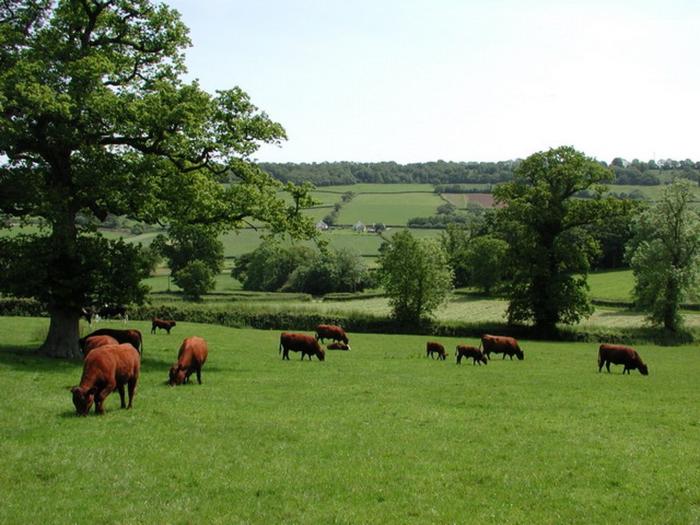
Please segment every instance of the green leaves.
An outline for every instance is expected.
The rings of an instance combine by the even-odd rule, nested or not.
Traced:
[[[405,323],[416,323],[428,316],[447,299],[449,293],[452,289],[453,273],[449,266],[447,254],[441,244],[431,239],[415,239],[408,229],[393,235],[390,242],[382,245],[379,258],[379,277],[385,288],[395,318]]]
[[[635,279],[634,295],[637,305],[647,311],[651,322],[672,331],[678,330],[682,322],[679,311],[681,302],[693,293],[697,293],[700,274],[700,216],[691,206],[692,195],[689,183],[684,181],[676,181],[664,189],[661,200],[638,216],[633,226],[634,236],[627,248],[626,254],[634,273]]]
[[[494,191],[496,201],[506,205],[498,212],[500,228],[510,245],[510,263],[513,280],[508,289],[510,302],[508,312],[510,321],[527,322],[532,320],[542,333],[554,332],[557,322],[574,323],[593,312],[586,293],[587,288],[585,277],[589,270],[591,260],[598,252],[598,244],[589,227],[620,211],[619,201],[601,196],[605,188],[601,183],[611,180],[611,172],[569,146],[532,154],[517,167],[513,182],[497,186]],[[590,189],[596,191],[593,199],[575,199],[577,192]]]

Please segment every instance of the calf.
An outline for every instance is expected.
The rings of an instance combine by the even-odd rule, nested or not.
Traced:
[[[169,375],[169,384],[172,386],[188,383],[190,375],[195,371],[198,383],[201,384],[201,370],[208,356],[208,349],[206,341],[200,337],[189,337],[184,340],[179,350],[178,357],[178,361],[170,368]]]
[[[118,344],[98,347],[90,352],[85,359],[80,385],[72,388],[71,391],[75,408],[78,415],[86,416],[94,401],[96,414],[104,414],[104,399],[117,388],[121,402],[121,408],[132,408],[133,399],[140,371],[140,355],[131,344]],[[124,385],[128,385],[129,404],[125,405]]]
[[[283,354],[283,359],[289,360],[289,351],[301,352],[302,361],[307,354],[310,361],[313,354],[321,361],[325,360],[325,352],[314,337],[303,334],[285,332],[281,334],[280,341],[279,352]]]
[[[142,354],[143,350],[142,335],[140,331],[135,329],[119,329],[103,328],[94,331],[83,338],[79,339],[79,346],[84,354],[85,343],[88,338],[99,335],[105,335],[110,336],[117,340],[120,343],[128,343],[133,346]]]
[[[434,360],[434,354],[437,354],[439,360],[445,360],[448,354],[446,352],[443,345],[439,343],[430,341],[426,345],[426,357],[430,356]]]
[[[83,349],[84,358],[90,353],[90,351],[96,348],[107,345],[118,345],[119,341],[112,337],[107,335],[97,335],[93,336],[88,336],[85,341]]]
[[[176,321],[172,320],[164,320],[154,317],[152,320],[152,325],[151,334],[155,334],[157,328],[166,330],[169,335],[171,330],[176,325]]]
[[[610,364],[620,364],[624,365],[623,373],[631,374],[629,370],[638,369],[642,375],[648,375],[648,366],[644,364],[636,350],[630,347],[622,345],[606,344],[601,344],[599,348],[598,362],[600,373],[604,364],[608,372],[610,372]]]
[[[346,346],[349,342],[348,338],[344,330],[340,326],[321,324],[316,327],[316,339],[319,340],[323,343],[325,338],[335,341],[343,342]]]
[[[473,360],[473,365],[478,362],[480,366],[481,363],[488,364],[488,361],[480,349],[472,346],[462,345],[458,345],[456,348],[456,358],[457,364],[460,364],[463,357],[467,359],[472,358]]]
[[[348,351],[351,349],[350,346],[344,343],[340,342],[335,342],[327,345],[327,349],[332,350],[341,350]]]
[[[524,354],[515,338],[504,336],[496,336],[485,334],[481,337],[480,349],[483,345],[483,354],[489,359],[491,359],[490,354],[493,353],[502,353],[504,360],[507,354],[512,361],[514,355],[520,360],[524,360]]]

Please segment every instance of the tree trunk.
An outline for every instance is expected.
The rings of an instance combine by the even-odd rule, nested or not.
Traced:
[[[46,340],[39,349],[39,353],[45,355],[52,357],[69,358],[82,358],[82,354],[79,348],[78,342],[79,336],[79,313],[60,309],[55,309],[50,312],[51,316],[49,331]]]

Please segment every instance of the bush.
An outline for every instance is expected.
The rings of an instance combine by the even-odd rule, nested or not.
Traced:
[[[187,298],[192,300],[199,301],[202,295],[215,287],[215,277],[212,271],[204,261],[195,260],[180,270],[173,274],[173,282],[183,290],[183,295]]]

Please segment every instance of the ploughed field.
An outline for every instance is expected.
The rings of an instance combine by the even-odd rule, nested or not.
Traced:
[[[279,332],[179,323],[170,334],[150,335],[150,322],[128,323],[144,332],[144,359],[133,411],[121,410],[116,392],[106,398],[106,416],[76,417],[68,387],[79,383],[82,364],[35,357],[31,352],[47,331],[47,319],[0,318],[0,374],[3,393],[0,397],[0,492],[0,521],[11,523],[290,523],[691,523],[700,521],[700,392],[697,380],[700,358],[697,347],[637,347],[651,374],[623,376],[621,365],[598,374],[596,344],[521,341],[525,361],[493,359],[488,366],[455,365],[454,346],[459,343],[478,344],[475,339],[436,338],[450,353],[446,362],[425,358],[426,337],[383,334],[350,334],[351,352],[328,351],[325,361],[282,361],[278,353]],[[203,383],[170,388],[164,383],[183,337],[199,334],[209,342],[209,358],[202,373]],[[99,325],[121,327],[119,321]]]

